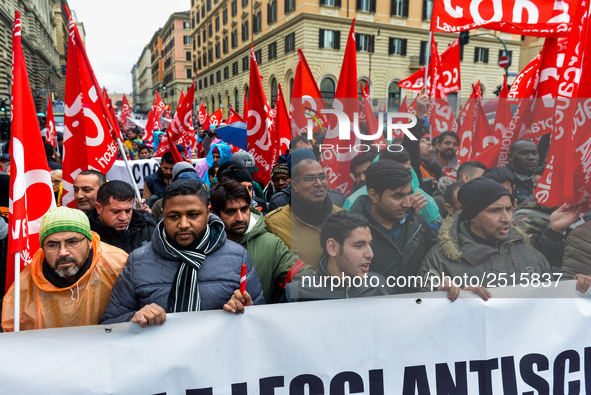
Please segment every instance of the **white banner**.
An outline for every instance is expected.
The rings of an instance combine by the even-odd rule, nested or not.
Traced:
[[[160,157],[158,160],[152,158],[150,159],[142,159],[129,161],[133,176],[140,190],[143,189],[144,183],[144,178],[158,170]],[[114,180],[119,180],[127,182],[131,184],[131,180],[123,160],[117,160],[106,175],[107,180],[111,181]]]
[[[493,298],[486,302],[478,298],[461,297],[453,304],[441,293],[250,307],[244,315],[237,316],[221,311],[210,311],[169,315],[165,325],[142,329],[134,323],[0,334],[0,393],[85,394],[89,393],[144,394],[244,395],[249,394],[452,394],[520,394],[527,391],[543,394],[591,393],[591,299],[576,294],[574,282],[564,282],[550,291],[553,298],[542,298],[549,290],[517,290],[507,299],[507,289],[492,289]]]

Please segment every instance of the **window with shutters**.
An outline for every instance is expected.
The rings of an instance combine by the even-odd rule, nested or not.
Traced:
[[[187,79],[191,79],[192,77],[192,70],[189,68],[190,69],[186,69],[186,77]]]
[[[191,52],[189,51],[187,51],[185,52],[186,58],[185,60],[187,61],[191,61]]]
[[[238,61],[237,61],[232,64],[232,74],[233,76],[238,75],[239,72],[239,68]]]
[[[374,51],[374,42],[375,38],[374,35],[370,35],[361,33],[355,33],[356,41],[356,49],[359,53],[359,51],[364,51],[373,53]]]
[[[433,0],[423,0],[423,4],[422,19],[425,20],[431,20],[432,14],[433,4]]]
[[[227,24],[228,20],[228,12],[227,8],[225,8],[222,13],[222,23],[223,25]]]
[[[391,15],[393,16],[408,17],[409,4],[409,0],[391,0]]]
[[[206,2],[207,6],[207,10],[208,12],[211,11],[212,5],[211,0],[207,0]]]
[[[215,45],[215,55],[216,59],[219,59],[221,56],[220,48],[220,44],[218,41]]]
[[[295,4],[296,0],[285,0],[284,9],[285,9],[285,13],[287,13],[295,10]]]
[[[191,45],[191,37],[187,35],[186,35],[184,36],[183,37],[183,41],[184,45]]]
[[[403,39],[390,37],[389,40],[389,52],[387,52],[391,55],[397,55],[406,56],[407,40],[408,39]]]
[[[258,65],[262,64],[262,49],[261,51],[260,49],[255,51],[255,58]]]
[[[235,17],[237,14],[237,0],[232,0],[231,7],[231,13],[232,17]]]
[[[376,0],[356,0],[357,2],[357,11],[368,12],[375,12],[376,8]]]
[[[202,81],[200,79],[198,82],[198,88],[199,90],[203,89]]]
[[[208,80],[206,76],[203,80],[204,88],[207,88],[208,86]]]
[[[248,6],[248,0],[242,0],[242,7],[245,8]]]
[[[221,70],[218,70],[216,73],[216,81],[217,83],[221,82]]]
[[[228,37],[226,36],[225,35],[222,42],[222,46],[223,54],[227,54],[229,52],[228,41]]]
[[[210,48],[208,50],[208,61],[209,63],[213,63],[214,60],[213,55],[213,50],[214,49]]]
[[[341,0],[320,0],[320,5],[336,7],[338,8],[341,7]]]
[[[319,48],[327,48],[340,49],[340,31],[324,29],[319,29]]]
[[[203,66],[206,67],[208,63],[207,61],[207,57],[205,52],[204,51],[202,58],[203,62]]]
[[[204,18],[205,16],[205,5],[204,3],[201,7],[201,17]]]
[[[202,68],[201,61],[201,57],[198,57],[197,62],[197,69],[201,69]]]
[[[237,29],[235,29],[232,31],[231,38],[231,44],[232,48],[236,48],[238,45],[238,34]]]
[[[260,10],[253,15],[253,33],[257,33],[261,31],[262,27],[262,14]]]
[[[285,53],[288,53],[292,51],[295,51],[296,46],[295,39],[295,32],[294,32],[285,36]]]
[[[268,59],[271,60],[276,59],[277,57],[277,42],[274,42],[268,45]]]
[[[224,79],[228,79],[229,77],[229,66],[226,66],[224,69]]]
[[[243,71],[247,71],[249,70],[249,66],[250,58],[249,56],[244,56],[242,60],[242,69]]]
[[[196,35],[197,39],[196,42],[197,40],[197,46],[201,46],[201,41],[200,34],[198,34]]]
[[[249,26],[248,19],[245,19],[242,23],[242,41],[247,41],[249,38]]]
[[[211,86],[215,85],[214,84],[214,74],[212,73],[209,77],[209,81]]]
[[[475,47],[474,58],[474,62],[477,63],[488,63],[488,55],[489,49],[487,48],[479,47]]]
[[[420,44],[419,64],[420,65],[425,65],[426,63],[426,51],[428,42],[426,41],[421,41]]]
[[[211,21],[208,25],[208,36],[211,37],[212,37],[213,33],[213,25]]]
[[[269,24],[273,23],[277,21],[277,0],[270,0],[267,6],[267,23]]]
[[[216,16],[215,19],[215,28],[216,32],[218,32],[220,28],[220,21],[219,16]]]

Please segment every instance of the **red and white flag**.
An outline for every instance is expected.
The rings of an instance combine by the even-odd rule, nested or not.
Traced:
[[[8,263],[6,267],[6,291],[15,279],[15,254],[21,253],[21,269],[31,261],[33,256],[40,247],[38,235],[42,217],[47,211],[55,206],[55,200],[45,152],[28,78],[26,65],[21,42],[21,13],[16,10],[13,28],[11,103],[12,112],[10,150],[11,163],[9,201],[9,240]]]
[[[461,90],[460,65],[460,50],[459,37],[441,54],[441,77],[439,81],[440,86],[439,89],[446,94]],[[397,83],[400,88],[418,92],[422,90],[424,86],[425,70],[425,66],[411,75]],[[430,89],[430,80],[427,83],[427,89]]]
[[[272,119],[270,115],[270,108],[263,88],[253,47],[251,45],[250,60],[250,69],[249,92],[248,104],[249,103],[247,122],[247,151],[255,158],[255,165],[261,170],[253,174],[253,178],[264,185],[270,180],[271,165],[278,149],[277,145],[273,145],[270,129],[272,123]]]
[[[272,131],[274,144],[279,147],[273,160],[271,168],[276,165],[278,157],[288,149],[291,139],[291,121],[286,106],[285,100],[282,91],[281,84],[278,84],[278,93],[275,106],[276,113],[272,125]]]
[[[113,122],[112,136],[115,140],[119,139],[121,141],[125,140],[122,137],[120,128],[119,123],[116,116],[115,111],[110,98],[105,87],[103,87],[102,91],[104,100],[105,100],[107,106],[107,110],[109,113]],[[128,159],[131,158],[127,154]]]
[[[428,78],[431,82],[429,89],[430,103],[428,115],[429,123],[431,127],[431,136],[435,137],[446,131],[452,131],[456,132],[458,127],[453,111],[447,100],[447,96],[442,89],[443,87],[440,81],[442,81],[442,67],[441,62],[434,39],[432,37],[431,44],[431,58],[429,66],[429,76]]]
[[[230,124],[236,122],[242,122],[246,123],[244,119],[231,107],[229,109],[229,116],[227,120],[226,119],[226,124]]]
[[[243,103],[244,101],[243,110],[243,114],[242,118],[246,120],[247,118],[248,120],[248,97],[246,89],[244,91],[244,98]]]
[[[209,116],[209,124],[212,131],[217,125],[218,125],[222,123],[223,119],[223,112],[221,108],[218,109],[218,110],[213,113]]]
[[[203,102],[201,102],[198,112],[198,120],[201,125],[205,130],[205,124],[209,117]]]
[[[189,90],[186,96],[183,97],[183,101],[179,103],[175,114],[167,129],[167,133],[168,139],[172,139],[172,144],[180,144],[186,147],[194,147],[196,140],[195,132],[192,120],[192,112],[195,88],[195,80]],[[164,145],[161,147],[159,143],[158,148],[154,154],[154,156],[160,156],[169,149]]]
[[[327,127],[326,116],[320,112],[326,108],[325,103],[304,55],[300,48],[298,50],[298,60],[295,73],[290,107],[291,121],[291,136],[294,137],[311,130],[311,134]]]
[[[577,0],[502,0],[489,1],[475,0],[441,0],[433,2],[433,6],[430,31],[435,32],[450,33],[479,28],[483,28],[522,35],[539,36],[567,36],[571,28],[573,17],[578,4]]]
[[[324,144],[333,148],[323,150],[321,154],[321,162],[328,177],[329,187],[338,190],[347,196],[351,193],[354,180],[350,174],[349,163],[357,153],[353,149],[345,153],[335,147],[343,146],[347,147],[358,145],[359,139],[350,126],[356,127],[359,109],[357,81],[357,68],[355,34],[355,19],[353,19],[348,37],[344,56],[333,102],[333,109],[340,113],[344,113],[349,119],[348,125],[344,125],[335,116],[331,116]],[[340,131],[346,126],[348,126],[348,135],[340,136]]]
[[[120,122],[124,125],[126,125],[126,121],[127,117],[131,115],[131,108],[125,95],[126,94],[123,94],[121,107],[120,116]]]
[[[566,202],[573,205],[583,204],[583,212],[589,211],[591,204],[591,136],[591,116],[588,110],[591,100],[591,88],[587,82],[591,76],[591,29],[589,15],[589,1],[585,0],[580,3],[575,17],[572,31],[568,41],[578,45],[570,45],[567,49],[563,67],[560,72],[556,102],[555,121],[550,149],[544,173],[535,191],[535,196],[538,203],[548,206],[559,206]]]
[[[53,148],[57,148],[57,134],[56,130],[51,98],[51,95],[49,95],[48,100],[48,105],[46,121],[46,140]]]
[[[150,111],[144,133],[142,136],[142,141],[153,141],[153,132],[160,130],[160,117],[163,113],[165,109],[164,103],[160,97],[157,91],[154,103]]]
[[[87,56],[77,27],[70,15],[69,22],[69,29],[67,67],[65,93],[65,111],[63,173],[63,193],[62,204],[76,209],[73,190],[74,179],[83,170],[94,169],[106,174],[117,158],[117,146],[112,136],[116,122],[109,113],[104,99]]]

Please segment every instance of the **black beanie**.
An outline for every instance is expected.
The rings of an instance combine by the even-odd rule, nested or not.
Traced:
[[[252,182],[253,180],[252,176],[249,170],[243,166],[231,166],[224,169],[218,169],[217,177],[220,181],[225,178],[234,180],[238,182]]]
[[[491,179],[483,177],[479,177],[471,180],[467,183],[461,186],[458,191],[457,196],[459,202],[462,206],[462,219],[472,219],[487,207],[504,196],[509,196],[513,203],[513,197],[505,187],[499,183]]]

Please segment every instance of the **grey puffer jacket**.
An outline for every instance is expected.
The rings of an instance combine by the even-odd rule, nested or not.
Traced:
[[[151,242],[135,250],[129,255],[126,265],[115,283],[109,303],[101,319],[101,323],[115,323],[129,321],[137,311],[146,305],[155,303],[166,309],[168,304],[168,298],[180,261],[167,252],[158,234],[159,224],[152,234]],[[222,222],[217,216],[210,214],[208,223],[211,229],[211,236],[217,240],[214,249],[207,257],[198,272],[199,288],[201,299],[201,310],[222,309],[224,304],[228,302],[235,290],[240,288],[241,264],[247,264],[246,290],[251,296],[255,305],[264,303],[264,298],[259,277],[254,269],[248,252],[241,246],[227,239]]]
[[[460,221],[459,213],[446,219],[439,232],[439,243],[428,252],[418,273],[424,280],[423,289],[431,290],[431,284],[437,290],[437,280],[433,281],[435,277],[441,279],[443,275],[451,277],[458,276],[475,276],[484,280],[483,286],[502,286],[505,280],[500,280],[499,274],[503,274],[506,279],[515,273],[515,283],[521,283],[522,275],[531,281],[533,273],[538,274],[551,273],[551,268],[546,258],[528,242],[526,236],[519,228],[511,227],[507,239],[499,243],[497,248],[490,245],[477,242],[472,236],[468,228],[468,221]],[[508,285],[512,285],[512,281]]]

